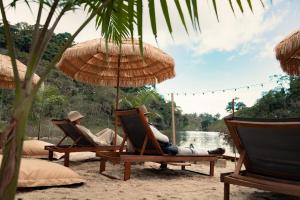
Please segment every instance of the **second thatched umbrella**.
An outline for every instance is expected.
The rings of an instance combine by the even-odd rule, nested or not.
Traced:
[[[104,39],[95,39],[81,43],[80,43],[66,50],[63,55],[57,66],[62,71],[74,79],[86,83],[95,85],[110,86],[117,87],[116,109],[118,108],[119,96],[119,87],[138,87],[150,84],[156,84],[175,76],[174,59],[159,49],[143,42],[143,57],[141,54],[138,41],[124,40],[120,46],[113,43],[106,43]]]
[[[14,77],[13,68],[11,63],[11,59],[9,56],[3,55],[0,54],[0,88],[10,89],[14,89],[15,88]],[[24,80],[27,68],[26,66],[19,61],[17,59],[17,66],[19,74],[21,80]],[[35,84],[39,81],[39,76],[35,74],[34,74],[32,82]]]
[[[297,30],[289,35],[278,44],[276,45],[275,50],[277,59],[280,61],[281,66],[283,70],[284,71],[291,75],[300,75],[300,30]]]

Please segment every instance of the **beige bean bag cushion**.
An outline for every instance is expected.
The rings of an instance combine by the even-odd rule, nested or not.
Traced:
[[[18,187],[32,187],[55,186],[68,185],[75,184],[84,183],[84,180],[75,172],[69,168],[62,166],[62,165],[43,160],[36,159],[30,158],[22,158],[21,163],[19,176],[18,181]],[[2,160],[2,155],[0,155],[0,164]]]
[[[23,157],[43,158],[48,158],[48,151],[43,148],[46,146],[53,145],[53,144],[39,140],[25,140],[23,144]],[[62,153],[57,152],[53,152],[53,158],[58,159],[59,159],[65,155]]]
[[[72,161],[76,162],[79,161],[83,161],[90,160],[96,158],[97,158],[96,155],[96,153],[94,152],[74,152],[70,153],[70,155],[69,160]]]

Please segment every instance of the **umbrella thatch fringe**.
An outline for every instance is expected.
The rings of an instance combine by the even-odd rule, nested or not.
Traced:
[[[105,54],[110,55],[108,56],[116,55],[115,62],[117,62],[119,53],[120,52],[119,48],[116,44],[110,43],[108,43],[108,47],[106,50],[105,40],[103,39],[93,39],[95,40],[90,40],[79,44],[67,49],[63,54],[63,58],[68,58],[70,59],[76,57],[87,55],[92,55],[90,56],[100,53],[102,53],[104,58],[105,58]],[[129,54],[131,56],[140,57],[141,59],[146,59],[148,58],[152,60],[158,60],[161,62],[169,63],[170,64],[174,64],[174,60],[169,56],[159,49],[151,46],[147,43],[143,43],[144,52],[143,53],[143,58],[142,57],[140,51],[137,47],[133,48],[131,42],[127,43],[125,40],[125,44],[122,44],[121,49],[121,60],[125,57],[126,59]],[[61,65],[60,61],[57,65],[57,67]]]
[[[108,42],[108,48],[106,48],[105,40],[101,39],[95,39],[78,44],[66,50],[63,55],[57,66],[59,69],[72,78],[79,81],[95,85],[110,86],[117,86],[118,72],[118,68],[120,68],[120,73],[119,78],[121,87],[137,87],[149,84],[155,84],[167,79],[175,77],[174,59],[159,49],[145,43],[143,45],[144,52],[142,57],[139,50],[139,41],[134,40],[135,47],[132,46],[131,40],[125,40],[122,44],[121,51],[117,45]],[[118,66],[118,54],[121,52],[120,66]]]
[[[298,30],[292,33],[284,39],[275,47],[276,57],[280,62],[281,66],[283,70],[284,71],[291,75],[299,75],[300,73],[300,68],[299,70],[300,62],[300,30]]]
[[[285,60],[291,57],[300,47],[300,30],[299,30],[295,32],[294,32],[288,36],[278,44],[275,48],[276,56],[278,60]]]
[[[0,54],[0,87],[5,88],[11,89],[14,88],[14,75],[12,66],[11,62],[11,58],[9,56],[3,55]],[[27,69],[27,68],[24,64],[17,60],[16,61],[19,74],[21,80],[24,80]],[[32,84],[36,84],[39,80],[40,79],[38,75],[34,74],[32,82],[34,83]]]

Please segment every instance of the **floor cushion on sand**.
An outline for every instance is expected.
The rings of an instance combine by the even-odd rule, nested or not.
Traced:
[[[74,184],[83,183],[84,181],[78,174],[69,168],[62,166],[62,165],[43,160],[36,159],[30,158],[22,158],[21,163],[19,176],[18,181],[18,188],[36,187],[51,186],[56,186],[69,185]],[[0,155],[0,162],[2,159],[2,155]]]
[[[96,153],[94,152],[72,152],[71,154],[70,152],[70,156],[69,160],[72,161],[83,161],[91,159],[97,158],[96,155]]]
[[[48,150],[45,150],[44,147],[46,146],[53,145],[53,144],[39,140],[25,140],[23,144],[23,157],[27,157],[42,158],[47,158],[48,156]],[[55,159],[59,159],[65,155],[62,153],[57,152],[53,152],[53,156]]]

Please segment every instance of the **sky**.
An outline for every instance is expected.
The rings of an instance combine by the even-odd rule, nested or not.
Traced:
[[[173,30],[172,37],[169,33],[157,0],[157,10],[158,42],[156,43],[152,34],[146,2],[144,8],[144,41],[160,48],[174,59],[175,63],[176,77],[165,81],[157,85],[158,92],[170,101],[170,93],[174,93],[174,100],[184,113],[205,113],[227,115],[225,108],[228,102],[237,97],[248,106],[252,106],[264,92],[276,87],[276,78],[270,79],[274,75],[284,75],[276,58],[274,50],[275,45],[292,32],[300,28],[300,11],[300,0],[273,0],[271,4],[269,0],[264,0],[265,7],[261,7],[260,0],[252,0],[253,6],[253,14],[247,6],[246,0],[242,1],[245,6],[245,10],[242,14],[235,3],[235,16],[226,0],[217,0],[219,19],[218,23],[211,1],[199,0],[199,7],[201,32],[194,32],[189,23],[189,35],[185,32],[177,13],[175,6],[171,2],[169,9]],[[76,12],[67,14],[62,20],[55,32],[74,32],[86,18],[85,11],[77,10]],[[23,21],[33,25],[36,13],[34,8],[32,13],[27,9],[25,4],[20,3],[16,9],[7,8],[8,19],[12,24]],[[101,37],[100,33],[95,28],[93,20],[78,36],[74,41],[79,42]],[[7,4],[10,0],[3,0]],[[263,87],[259,84],[263,83]]]

